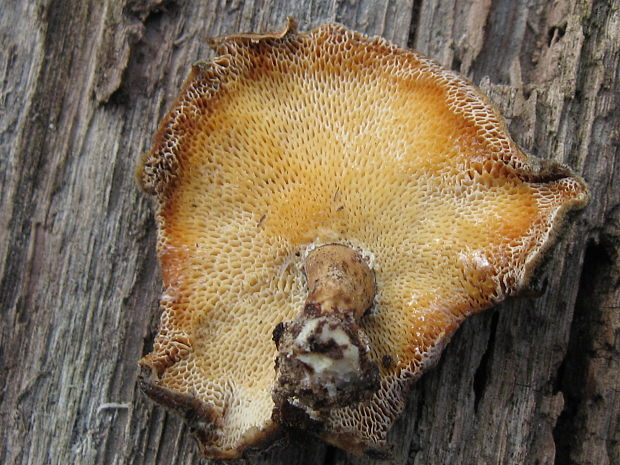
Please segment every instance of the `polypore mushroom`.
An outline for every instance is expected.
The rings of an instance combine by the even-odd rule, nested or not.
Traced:
[[[162,122],[152,150],[142,159],[139,175],[143,188],[156,197],[159,254],[164,286],[161,323],[152,352],[142,359],[142,387],[150,397],[183,415],[197,437],[201,452],[208,457],[235,457],[274,438],[283,424],[304,428],[351,452],[385,453],[387,432],[402,410],[410,384],[432,365],[462,320],[523,289],[542,254],[552,243],[567,211],[584,205],[588,196],[584,182],[562,166],[525,156],[509,137],[498,113],[470,82],[413,51],[330,24],[299,35],[291,22],[281,34],[235,36],[215,41],[216,59],[195,65],[173,107]]]

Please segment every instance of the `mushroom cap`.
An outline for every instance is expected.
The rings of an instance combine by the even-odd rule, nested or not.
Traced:
[[[497,111],[470,82],[413,51],[401,49],[381,38],[369,38],[337,24],[324,25],[308,33],[296,34],[292,22],[283,33],[263,36],[241,35],[216,41],[217,58],[194,66],[174,106],[163,120],[151,151],[144,156],[139,174],[144,189],[156,196],[159,255],[164,285],[161,322],[152,353],[142,359],[144,391],[158,401],[182,414],[197,436],[201,452],[208,457],[235,457],[277,435],[278,427],[272,420],[275,346],[271,334],[278,323],[294,319],[302,311],[307,292],[302,269],[305,255],[315,246],[326,243],[343,243],[367,255],[375,272],[377,289],[374,307],[360,322],[370,341],[371,357],[381,368],[381,387],[370,401],[332,411],[319,433],[329,442],[352,452],[383,453],[386,449],[386,434],[403,408],[410,383],[435,362],[439,354],[463,319],[523,289],[543,251],[549,247],[567,210],[585,205],[588,193],[584,182],[564,167],[528,157],[511,140]]]

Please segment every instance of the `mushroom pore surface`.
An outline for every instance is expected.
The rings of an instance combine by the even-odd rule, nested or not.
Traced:
[[[142,359],[142,387],[151,397],[182,415],[195,433],[202,453],[209,457],[234,457],[275,437],[280,429],[272,398],[277,350],[271,335],[279,324],[298,319],[309,296],[303,262],[316,246],[338,243],[359,252],[373,270],[376,283],[375,303],[367,315],[354,317],[368,341],[368,360],[379,368],[379,387],[368,398],[323,412],[311,429],[328,441],[351,452],[386,453],[386,434],[402,410],[409,385],[432,364],[464,318],[522,290],[542,252],[550,246],[566,211],[586,204],[586,185],[566,168],[526,157],[508,136],[500,116],[472,84],[413,51],[403,50],[380,38],[370,38],[330,23],[303,35],[290,30],[274,36],[243,36],[226,38],[216,43],[217,58],[195,66],[170,112],[162,122],[152,150],[143,159],[139,175],[144,189],[155,196],[159,255],[163,279],[162,317],[152,352]]]

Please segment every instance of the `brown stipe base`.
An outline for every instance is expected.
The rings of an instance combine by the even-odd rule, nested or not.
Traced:
[[[315,429],[320,422],[323,412],[335,408],[353,405],[371,396],[379,387],[379,370],[376,364],[369,359],[368,339],[357,321],[371,304],[375,293],[374,275],[362,257],[350,247],[336,244],[330,244],[315,249],[307,256],[305,268],[309,291],[303,314],[293,321],[279,324],[275,329],[273,337],[278,349],[276,361],[276,382],[272,396],[274,401],[274,420],[291,426]]]

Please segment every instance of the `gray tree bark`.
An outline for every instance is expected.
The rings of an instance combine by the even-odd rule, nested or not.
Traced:
[[[293,14],[303,30],[331,21],[411,47],[470,77],[494,100],[509,123],[511,133],[526,151],[568,164],[587,179],[593,199],[571,225],[547,262],[542,297],[514,300],[466,321],[445,352],[438,367],[424,376],[411,393],[407,409],[393,430],[394,464],[620,464],[620,156],[620,4],[615,0],[318,0],[303,2],[268,0],[183,2],[172,0],[0,0],[0,207],[0,307],[3,315],[0,330],[0,464],[203,464],[183,423],[149,400],[137,389],[138,359],[150,350],[159,315],[160,278],[155,250],[155,227],[149,201],[136,187],[133,172],[139,154],[147,150],[160,118],[172,102],[193,61],[211,56],[205,37],[276,28]],[[371,459],[352,457],[310,438],[306,442],[273,449],[244,461],[253,464],[370,464]]]

